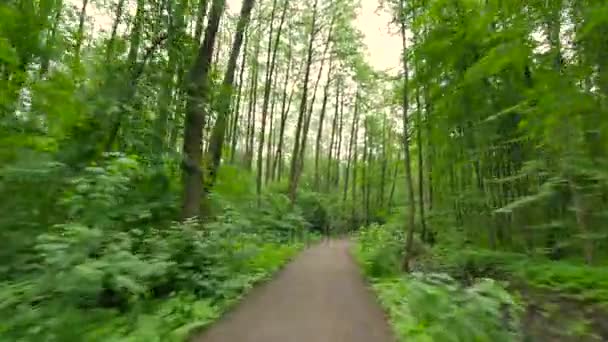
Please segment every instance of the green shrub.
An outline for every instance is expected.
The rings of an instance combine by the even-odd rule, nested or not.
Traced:
[[[405,341],[452,341],[457,342],[480,341],[514,341],[519,337],[519,317],[521,313],[520,307],[504,288],[495,281],[483,278],[474,280],[469,287],[463,286],[461,282],[444,273],[415,273],[405,276],[400,273],[400,267],[405,240],[404,229],[394,220],[390,220],[384,226],[374,225],[361,229],[356,235],[355,256],[370,279],[382,305],[388,312],[394,329],[399,339]]]
[[[387,309],[392,323],[399,340],[408,341],[452,341],[457,342],[480,341],[503,341],[508,342],[517,340],[518,334],[520,308],[510,295],[497,283],[489,279],[485,279],[467,288],[463,288],[452,278],[444,274],[414,275],[406,277],[383,278],[373,285],[383,306]]]
[[[298,239],[308,226],[298,208],[293,208],[284,195],[266,194],[258,210],[248,210],[240,204],[232,205],[232,199],[219,201],[222,210],[203,225],[194,221],[166,224],[169,220],[165,216],[175,211],[174,193],[154,199],[151,193],[160,189],[172,189],[171,184],[156,184],[156,190],[145,191],[155,181],[166,182],[166,176],[134,159],[120,154],[110,154],[97,165],[85,168],[74,177],[69,178],[57,201],[57,209],[63,211],[63,222],[45,227],[32,237],[31,247],[24,250],[26,268],[0,283],[0,340],[25,341],[181,341],[193,328],[210,323],[257,282],[266,278],[292,257],[302,245]]]

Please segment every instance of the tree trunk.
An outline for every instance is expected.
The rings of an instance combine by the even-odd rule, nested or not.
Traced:
[[[415,97],[416,95],[416,137],[418,164],[418,193],[420,221],[421,226],[420,237],[423,242],[427,242],[427,230],[425,218],[424,184],[424,170],[423,155],[422,132],[422,107],[420,101],[420,95],[419,86],[416,86]]]
[[[355,130],[353,138],[354,139],[353,150],[353,159],[351,167],[353,171],[352,188],[352,209],[351,218],[353,223],[353,227],[358,228],[357,203],[357,176],[358,170],[357,166],[358,162],[358,147],[357,145],[359,125],[358,120],[356,120]]]
[[[311,121],[318,88],[324,67],[325,57],[329,48],[331,40],[333,27],[334,17],[333,17],[331,22],[327,39],[321,60],[321,64],[319,70],[316,81],[313,88],[312,97],[308,109],[308,113],[305,120],[303,130],[299,161],[296,176],[296,183],[298,183],[300,175],[301,175],[303,170],[304,164],[306,147],[308,146],[307,140]],[[330,55],[330,64],[329,68],[331,69],[333,60]]]
[[[391,213],[392,209],[393,201],[396,185],[396,181],[398,173],[398,164],[396,164],[394,168],[390,193],[389,192],[388,204],[389,214]]]
[[[356,138],[358,121],[358,110],[359,94],[357,91],[355,99],[353,120],[352,122],[348,152],[348,157],[346,170],[345,175],[345,180],[343,198],[343,202],[346,202],[349,182],[350,169],[352,164],[353,151],[353,147],[356,142]],[[336,110],[336,115],[338,114]]]
[[[197,45],[200,44],[204,25],[204,19],[205,17],[207,12],[208,0],[200,0],[198,5],[197,12],[195,28],[194,41]]]
[[[326,191],[329,192],[332,184],[332,173],[333,157],[334,143],[336,142],[335,137],[338,121],[339,111],[340,101],[339,103],[340,95],[340,83],[339,80],[336,84],[336,88],[335,109],[334,116],[332,122],[332,128],[328,156],[327,176],[326,183]],[[351,157],[349,154],[349,158]]]
[[[363,119],[364,131],[363,137],[364,143],[363,149],[362,164],[362,177],[361,186],[363,217],[363,221],[366,226],[368,222],[367,200],[368,194],[367,190],[368,176],[368,150],[369,144],[368,117]]]
[[[342,139],[343,125],[344,103],[344,94],[342,91],[341,95],[340,108],[340,114],[338,124],[338,132],[337,136],[338,140],[336,155],[336,169],[335,184],[336,189],[339,185],[340,177],[341,153],[342,149]]]
[[[202,136],[206,115],[204,103],[208,98],[208,76],[215,43],[216,36],[219,24],[225,8],[225,0],[213,0],[209,20],[205,32],[205,36],[199,49],[197,57],[189,73],[187,92],[186,117],[184,128],[183,166],[183,195],[182,218],[185,219],[199,216],[201,200],[203,175],[201,171],[202,149]]]
[[[382,208],[384,204],[385,191],[386,175],[388,159],[387,150],[388,143],[387,138],[387,117],[385,112],[383,115],[382,138],[382,155],[381,170],[381,174],[379,188],[379,208]]]
[[[400,24],[402,38],[403,50],[403,54],[404,86],[402,98],[402,107],[403,113],[402,117],[403,127],[403,143],[405,158],[404,162],[406,174],[406,188],[408,199],[408,223],[406,243],[404,257],[402,267],[404,271],[410,271],[410,262],[413,257],[413,243],[415,227],[415,199],[413,187],[411,165],[409,129],[408,107],[409,109],[408,93],[409,73],[407,61],[407,47],[406,30],[405,17],[402,15]],[[404,10],[404,0],[401,0],[401,9]]]
[[[80,66],[80,58],[82,45],[84,38],[84,27],[86,19],[87,13],[87,9],[89,0],[83,0],[79,16],[79,22],[77,31],[76,36],[76,42],[74,52],[75,50],[75,60],[77,65]]]
[[[297,190],[300,166],[299,158],[300,154],[300,142],[304,120],[305,119],[307,103],[308,87],[313,54],[313,44],[317,29],[317,12],[318,0],[315,0],[313,7],[312,21],[307,53],[307,59],[305,69],[305,74],[303,82],[303,89],[299,111],[298,119],[296,129],[296,133],[292,157],[288,190],[289,197],[292,203],[295,203]]]
[[[258,35],[254,56],[253,65],[253,75],[251,81],[251,92],[249,104],[247,132],[246,140],[245,165],[247,169],[251,171],[252,167],[253,157],[255,126],[256,107],[257,101],[257,96],[259,64],[258,60],[261,46],[261,39]],[[261,20],[256,31],[260,33]]]
[[[245,69],[247,56],[248,41],[249,33],[247,28],[244,34],[245,34],[243,52],[243,56],[241,62],[239,77],[239,83],[237,95],[237,102],[233,114],[233,118],[231,130],[231,142],[230,163],[234,164],[236,152],[239,120],[241,111],[240,112],[242,91],[243,86]]]
[[[291,68],[292,63],[291,58],[292,51],[290,45],[288,48],[288,57],[287,55],[288,62],[285,79],[283,86],[283,93],[281,109],[281,113],[279,133],[279,139],[274,159],[274,164],[272,168],[272,178],[275,179],[275,170],[276,170],[278,181],[281,177],[282,161],[282,151],[284,136],[285,127],[287,116],[291,102],[295,87],[292,87],[291,92],[289,96],[289,107],[287,103],[288,102],[287,97],[288,97],[287,90]]]
[[[171,2],[168,2],[168,10],[171,16],[170,23],[168,30],[168,60],[165,68],[162,87],[159,95],[158,110],[159,108],[158,117],[155,123],[155,147],[157,156],[160,156],[165,149],[167,136],[167,121],[168,121],[173,91],[175,87],[174,81],[175,73],[178,68],[179,48],[179,41],[184,25],[184,11],[183,4],[178,2],[176,8],[171,8]]]
[[[110,62],[111,56],[113,55],[117,33],[118,27],[121,21],[123,12],[124,10],[125,0],[118,0],[116,11],[114,15],[114,21],[112,25],[111,33],[108,42],[106,50],[106,56],[105,58],[106,62]]]
[[[272,162],[273,160],[273,146],[275,138],[275,134],[276,126],[274,125],[275,117],[276,101],[277,97],[276,94],[273,94],[270,106],[270,113],[269,122],[270,122],[268,138],[267,146],[266,150],[267,152],[265,176],[265,181],[267,184],[270,180]],[[273,82],[272,89],[276,90],[277,84],[277,78],[276,76]]]
[[[319,165],[319,160],[321,145],[321,141],[326,110],[327,103],[332,70],[330,66],[328,74],[328,78],[325,86],[323,98],[322,107],[320,115],[316,141],[315,157],[314,174],[314,187],[317,192],[320,188]]]
[[[208,176],[203,193],[208,194],[214,185],[220,165],[223,147],[225,139],[227,119],[230,112],[230,105],[232,102],[232,97],[234,84],[234,80],[238,57],[240,53],[244,32],[249,23],[251,14],[255,1],[253,0],[244,0],[242,6],[240,16],[237,25],[233,43],[218,102],[217,116],[215,124],[213,128],[209,144],[208,155],[206,165],[208,172]]]
[[[261,204],[261,193],[263,169],[263,153],[265,133],[266,121],[270,94],[273,81],[274,72],[276,65],[276,59],[281,33],[286,16],[288,6],[288,2],[286,1],[283,9],[278,30],[274,49],[272,50],[273,32],[277,0],[273,0],[273,3],[271,13],[270,28],[267,52],[266,73],[265,85],[263,98],[261,128],[259,136],[257,167],[256,190],[258,201],[258,205]],[[268,157],[270,159],[270,153]]]

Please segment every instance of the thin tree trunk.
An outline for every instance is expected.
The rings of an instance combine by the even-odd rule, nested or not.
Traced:
[[[108,42],[106,50],[106,56],[105,58],[106,62],[109,62],[114,52],[115,43],[117,34],[118,27],[121,21],[125,3],[125,0],[118,0],[116,11],[114,15],[114,21],[112,25],[111,33]]]
[[[200,0],[198,5],[197,12],[195,28],[194,41],[196,45],[200,44],[204,25],[204,19],[206,15],[207,11],[208,4],[208,0]]]
[[[420,95],[419,86],[416,86],[415,94],[416,104],[416,137],[418,164],[418,193],[420,221],[421,228],[420,237],[423,242],[427,242],[427,230],[425,216],[424,186],[424,170],[423,155],[422,132],[422,107],[420,101]]]
[[[80,65],[80,60],[82,44],[84,39],[84,27],[86,19],[89,0],[83,0],[79,16],[79,22],[77,31],[76,36],[76,42],[74,52],[75,50],[75,60],[78,66]]]
[[[352,122],[348,152],[348,157],[346,170],[345,175],[345,181],[343,197],[343,202],[346,202],[349,182],[350,169],[352,164],[353,151],[353,147],[356,142],[356,138],[358,121],[358,116],[359,94],[357,91],[355,99],[353,120]],[[336,110],[336,115],[338,114]]]
[[[205,31],[205,36],[201,45],[196,59],[189,73],[187,92],[186,117],[184,128],[183,169],[183,195],[182,218],[185,219],[200,216],[200,210],[203,175],[201,170],[202,152],[202,134],[206,117],[206,113],[204,104],[207,99],[209,90],[207,80],[214,48],[218,27],[225,8],[225,0],[213,0],[208,24]]]
[[[219,99],[216,122],[213,128],[209,144],[207,166],[209,175],[205,184],[204,193],[208,194],[215,183],[220,164],[227,126],[226,126],[231,104],[234,85],[234,80],[238,57],[240,53],[244,32],[249,23],[251,14],[255,1],[253,0],[244,0],[242,6],[227,67],[224,78]]]
[[[408,222],[406,242],[404,257],[402,267],[404,271],[410,271],[410,262],[413,257],[413,242],[415,227],[415,199],[413,187],[411,165],[409,129],[408,106],[409,108],[408,94],[409,72],[407,62],[407,46],[405,16],[400,17],[403,49],[403,67],[404,73],[403,77],[404,87],[402,97],[402,107],[403,113],[402,117],[403,127],[403,143],[405,155],[406,189],[408,200]],[[401,9],[404,10],[404,0],[401,0]]]
[[[339,101],[340,97],[340,85],[339,87],[340,82],[336,82],[336,88],[335,109],[334,116],[332,122],[332,128],[328,156],[327,176],[326,183],[326,190],[328,193],[332,184],[332,177],[333,153],[335,140],[335,136],[336,132],[339,113],[339,109],[340,103]]]
[[[119,101],[119,106],[120,110],[115,115],[111,116],[110,129],[109,137],[103,150],[108,151],[113,150],[113,146],[118,136],[124,113],[128,111],[126,104],[135,96],[137,81],[144,68],[147,56],[144,57],[138,70],[138,56],[141,44],[141,39],[143,28],[144,12],[145,0],[137,0],[136,15],[134,21],[133,28],[130,35],[130,39],[129,50],[127,58],[127,77],[129,81],[127,88]],[[147,50],[150,53],[154,50]]]
[[[239,77],[239,83],[236,101],[237,101],[234,109],[233,116],[232,126],[231,131],[231,142],[230,163],[234,164],[236,152],[237,142],[237,134],[239,123],[240,116],[241,100],[244,78],[245,69],[247,56],[248,40],[249,35],[248,33],[249,29],[246,29],[245,34],[243,50],[243,56],[241,62],[240,72]]]
[[[314,187],[317,192],[320,188],[319,165],[319,158],[321,146],[321,141],[326,110],[327,102],[328,100],[329,86],[330,88],[332,69],[330,64],[330,68],[328,72],[328,78],[325,86],[323,98],[322,107],[320,115],[316,141],[314,173]]]
[[[337,136],[338,140],[336,155],[336,169],[335,184],[336,189],[339,185],[340,179],[341,151],[342,151],[342,141],[343,125],[344,103],[344,94],[342,91],[341,95],[340,108],[340,114],[338,124],[338,132]]]
[[[429,213],[433,208],[433,171],[432,162],[434,155],[434,149],[431,140],[432,127],[431,126],[431,112],[432,108],[430,96],[428,86],[424,86],[424,96],[426,120],[425,125],[427,137],[428,146],[427,147],[427,177],[428,199],[428,205]]]
[[[270,182],[272,174],[272,169],[274,153],[274,145],[276,138],[276,134],[275,115],[277,98],[276,93],[277,86],[277,82],[278,76],[274,80],[272,88],[275,89],[275,94],[273,94],[270,107],[270,122],[269,133],[266,151],[267,151],[266,165],[265,182],[268,183]]]
[[[155,123],[155,145],[156,151],[159,156],[165,149],[167,137],[167,127],[173,91],[175,87],[174,81],[175,73],[177,69],[177,61],[179,57],[179,46],[178,38],[184,26],[184,11],[183,4],[178,3],[176,8],[171,8],[171,3],[169,0],[168,5],[168,10],[171,16],[170,23],[168,30],[168,59],[164,74],[162,87],[159,96],[159,101],[158,105],[159,113]]]
[[[273,0],[271,14],[269,35],[267,51],[266,72],[263,99],[262,112],[261,127],[259,137],[257,156],[257,164],[256,189],[258,206],[261,205],[262,176],[263,174],[263,153],[265,138],[265,132],[271,88],[273,81],[274,71],[276,64],[277,47],[272,51],[273,34],[276,9],[277,5],[277,0]],[[285,18],[287,6],[285,6],[282,15],[276,45],[278,47],[281,29]]]
[[[391,188],[388,200],[388,204],[389,212],[390,213],[392,209],[394,195],[396,186],[396,182],[398,171],[398,164],[396,164],[394,168],[392,180]]]
[[[388,159],[387,152],[388,141],[387,140],[387,117],[385,112],[383,115],[382,138],[382,152],[381,173],[379,189],[379,208],[382,208],[384,204],[385,191],[386,175]]]
[[[303,82],[303,89],[299,111],[298,119],[296,129],[296,133],[290,171],[290,175],[288,187],[288,193],[292,204],[295,203],[299,177],[300,163],[299,159],[300,153],[300,140],[301,138],[303,125],[306,113],[308,89],[308,85],[310,76],[310,70],[312,62],[313,52],[313,44],[317,29],[317,12],[318,0],[315,0],[313,7],[312,21],[310,35],[308,45],[307,59],[305,67],[305,74]]]
[[[354,138],[353,151],[353,159],[351,167],[353,172],[352,181],[352,209],[351,218],[353,222],[353,227],[358,227],[359,221],[358,223],[357,208],[357,190],[358,156],[358,147],[357,145],[359,125],[358,120],[356,120],[355,130],[353,138]]]
[[[320,81],[324,67],[325,57],[329,48],[331,40],[333,28],[333,24],[335,17],[333,17],[331,22],[327,39],[323,53],[321,63],[315,84],[313,88],[312,96],[304,126],[301,145],[299,169],[298,168],[297,178],[301,174],[303,167],[304,160],[305,156],[305,151],[307,146],[308,134],[314,106],[316,99],[317,92]],[[330,55],[330,63],[329,67],[331,71],[333,59]]]
[[[255,131],[255,121],[257,100],[257,96],[259,64],[258,60],[261,47],[261,39],[258,35],[254,56],[255,55],[253,63],[253,76],[251,82],[251,93],[249,105],[247,132],[247,147],[245,157],[245,165],[247,169],[251,171],[253,160],[254,139]],[[257,32],[260,32],[261,21],[260,21]]]
[[[272,178],[275,179],[275,169],[278,176],[279,181],[281,177],[281,172],[277,168],[282,169],[282,151],[284,136],[285,127],[287,116],[289,109],[287,105],[287,90],[291,68],[292,62],[291,58],[292,50],[289,45],[287,60],[288,58],[288,63],[286,71],[286,74],[283,86],[283,93],[281,109],[281,113],[279,133],[279,139],[274,159],[274,164],[272,168],[273,172]],[[294,92],[295,87],[292,87],[291,92],[289,96],[289,105],[291,104],[291,100]]]
[[[368,177],[367,173],[368,163],[368,153],[369,139],[368,122],[368,118],[363,118],[364,132],[363,136],[364,144],[363,148],[362,165],[362,177],[361,186],[363,217],[363,221],[366,226],[368,221],[367,200],[367,190]]]

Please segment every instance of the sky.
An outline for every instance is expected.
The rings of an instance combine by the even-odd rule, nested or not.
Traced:
[[[361,0],[361,5],[355,25],[364,35],[364,42],[367,47],[366,52],[366,56],[368,61],[374,69],[381,70],[397,70],[399,63],[401,45],[401,41],[397,35],[389,33],[389,24],[391,20],[391,16],[384,10],[378,10],[379,4],[379,0]],[[109,27],[111,24],[111,19],[106,15],[101,14],[93,8],[89,15],[93,16],[97,27]],[[240,11],[242,0],[227,0],[228,7],[231,12],[236,13]],[[71,4],[80,5],[80,0],[70,0]]]
[[[384,70],[391,69],[396,70],[399,68],[401,48],[401,40],[397,35],[389,33],[389,24],[391,20],[391,16],[384,10],[377,11],[379,4],[379,0],[361,0],[362,6],[359,12],[356,25],[365,37],[364,41],[367,47],[367,58],[369,63],[376,69]],[[396,29],[392,28],[393,32]]]
[[[364,42],[367,47],[367,60],[376,70],[384,70],[399,68],[401,48],[401,41],[398,36],[389,34],[389,24],[391,20],[391,16],[383,10],[377,11],[379,4],[379,0],[361,0],[361,5],[355,25],[364,35]],[[228,0],[227,2],[231,12],[236,13],[240,10],[242,0]],[[325,2],[330,0],[321,0]]]

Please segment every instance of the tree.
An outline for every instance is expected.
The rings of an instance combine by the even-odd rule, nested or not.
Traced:
[[[243,40],[244,33],[249,22],[251,14],[255,1],[253,0],[244,0],[242,6],[240,15],[236,30],[228,63],[221,88],[220,96],[217,106],[217,117],[212,132],[207,153],[208,157],[206,162],[206,166],[208,171],[207,177],[208,177],[205,189],[205,194],[209,192],[215,182],[217,173],[220,166],[221,157],[227,128],[228,117],[231,110],[230,106],[232,99],[237,62]]]
[[[304,74],[303,87],[299,109],[296,130],[295,141],[292,156],[288,189],[288,194],[293,204],[296,198],[296,192],[298,187],[301,158],[301,143],[300,139],[303,134],[303,127],[307,106],[307,100],[309,80],[313,54],[313,45],[315,37],[317,33],[317,13],[318,0],[314,0],[313,10],[309,35],[307,51],[307,58],[304,70]]]
[[[183,198],[182,215],[183,219],[199,216],[202,190],[203,173],[201,169],[202,153],[202,133],[206,116],[205,102],[209,95],[208,80],[207,80],[214,48],[216,36],[220,20],[223,14],[225,6],[225,0],[212,0],[209,18],[205,32],[205,36],[201,45],[194,63],[190,69],[187,92],[186,119],[184,128],[183,171],[183,183],[184,191]]]
[[[401,13],[399,17],[400,23],[400,32],[402,37],[403,49],[403,82],[402,101],[403,145],[405,158],[404,159],[407,195],[408,197],[408,221],[407,234],[404,257],[402,266],[404,270],[409,271],[409,265],[413,251],[413,239],[415,228],[415,200],[411,168],[410,145],[409,134],[409,124],[408,111],[409,105],[408,92],[409,74],[407,56],[408,56],[407,35],[405,13],[404,0],[400,0],[400,9]]]

